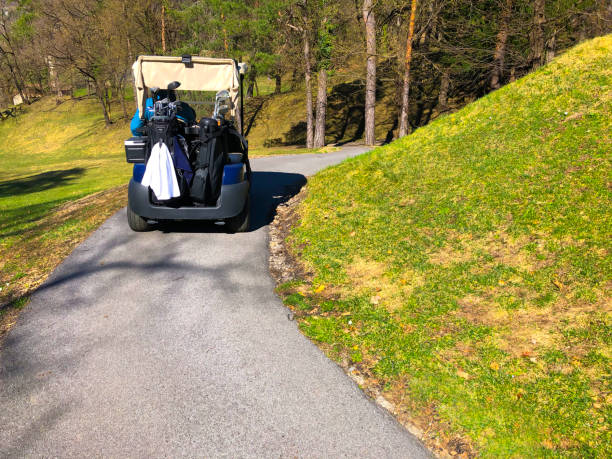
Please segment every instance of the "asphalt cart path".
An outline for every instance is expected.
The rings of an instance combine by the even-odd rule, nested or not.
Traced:
[[[124,209],[116,214],[79,246],[38,290],[5,341],[0,356],[0,456],[213,457],[334,457],[338,456],[385,457],[428,457],[427,451],[389,415],[365,397],[355,384],[287,319],[287,311],[273,291],[274,285],[268,271],[267,227],[276,204],[296,192],[305,182],[305,177],[322,168],[362,152],[364,148],[352,147],[331,154],[286,156],[253,160],[252,231],[244,234],[225,234],[212,225],[177,225],[146,233],[135,234],[128,228]]]

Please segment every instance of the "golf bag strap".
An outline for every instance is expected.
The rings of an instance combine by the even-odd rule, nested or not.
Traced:
[[[242,145],[245,151],[245,153],[248,149],[248,143],[245,138],[245,137],[240,134],[236,129],[232,128],[228,128],[228,133],[232,134],[236,136],[240,139]]]
[[[218,137],[222,135],[224,130],[223,129],[219,129],[211,134],[205,134],[200,137],[201,142],[203,143],[207,142],[212,139]]]

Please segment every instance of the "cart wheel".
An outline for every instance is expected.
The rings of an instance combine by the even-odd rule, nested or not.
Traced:
[[[146,231],[150,230],[151,226],[146,219],[136,214],[131,208],[128,203],[127,209],[127,213],[128,225],[133,231],[140,232]]]
[[[236,216],[225,220],[225,226],[228,232],[232,233],[241,232],[245,232],[249,229],[250,219],[250,198],[248,194],[242,211]]]

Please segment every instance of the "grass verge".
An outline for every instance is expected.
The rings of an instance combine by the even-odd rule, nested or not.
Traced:
[[[302,154],[324,154],[339,151],[341,147],[331,146],[326,146],[318,149],[312,148],[312,149],[296,146],[286,146],[288,147],[255,148],[249,149],[249,157],[253,158],[271,156],[287,155]]]
[[[393,407],[394,414],[419,425],[430,443],[441,442],[459,454],[478,453],[484,457],[608,457],[612,455],[612,407],[610,359],[612,355],[612,310],[611,203],[612,35],[579,45],[540,70],[448,116],[440,118],[410,136],[319,173],[309,181],[307,197],[298,208],[300,220],[286,240],[308,274],[302,282],[291,282],[278,287],[286,302],[297,314],[301,330],[335,359],[359,373],[365,388],[375,388]]]
[[[33,104],[17,117],[0,123],[0,323],[0,334],[7,330],[27,297],[47,276],[50,271],[80,242],[110,215],[125,204],[125,184],[130,174],[130,167],[125,163],[122,141],[129,133],[127,125],[120,121],[109,128],[105,127],[95,100],[69,100],[56,107],[54,98],[47,98]]]

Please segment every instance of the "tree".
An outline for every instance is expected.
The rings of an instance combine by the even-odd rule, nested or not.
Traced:
[[[319,70],[318,73],[318,87],[316,107],[316,121],[313,148],[322,148],[325,144],[326,122],[327,98],[327,88],[328,74],[331,64],[331,59],[333,47],[333,28],[328,18],[324,17],[319,26],[317,41],[317,58]],[[325,11],[330,13],[332,11]]]
[[[166,35],[165,10],[165,6],[162,2],[161,9],[161,42],[162,52],[165,53],[167,49],[166,44]]]
[[[312,93],[312,47],[313,23],[312,19],[313,15],[313,0],[300,0],[295,4],[289,4],[286,11],[289,21],[285,22],[287,26],[301,35],[302,42],[306,104],[306,148],[313,148],[314,142],[314,119]]]
[[[374,145],[376,141],[375,134],[375,116],[376,94],[376,21],[373,0],[363,0],[362,15],[365,27],[366,45],[366,76],[365,115],[365,141],[366,145]]]
[[[414,33],[415,20],[417,4],[417,0],[411,0],[411,9],[409,23],[409,27],[406,44],[405,63],[405,70],[403,82],[402,101],[399,126],[399,137],[402,137],[408,134],[409,128],[408,118],[409,102],[410,76],[410,69],[412,57],[412,44]]]
[[[314,136],[312,91],[311,81],[312,73],[311,58],[310,35],[308,30],[304,28],[302,31],[303,37],[304,63],[306,98],[306,122],[307,126],[306,133],[306,148],[313,148],[314,140]]]
[[[392,94],[399,111],[386,136],[391,139],[396,128],[401,136],[446,111],[454,109],[552,59],[559,51],[587,38],[610,31],[612,11],[609,0],[430,0],[387,0],[383,2],[343,0],[0,0],[0,98],[7,100],[19,92],[27,102],[32,89],[42,93],[59,91],[61,81],[87,83],[98,101],[107,123],[111,123],[111,107],[120,104],[123,117],[129,117],[123,94],[130,81],[130,66],[138,54],[192,54],[230,57],[250,63],[247,94],[257,90],[257,79],[263,75],[275,80],[275,92],[280,93],[283,78],[290,79],[293,90],[304,86],[306,107],[303,119],[307,147],[325,145],[330,80],[359,87],[365,79],[365,93],[351,99],[347,120],[363,107],[365,143],[375,144],[376,98],[389,97],[389,81],[396,83]],[[365,48],[365,66],[360,63]],[[314,76],[317,90],[313,95]]]
[[[13,27],[18,16],[19,12],[15,6],[9,4],[3,0],[0,4],[0,60],[6,67],[9,71],[14,86],[23,101],[29,104],[30,102],[28,95],[25,90],[25,79],[20,65],[18,48],[15,44]]]
[[[490,88],[494,90],[499,88],[501,84],[501,79],[503,74],[506,48],[506,44],[508,39],[510,25],[510,21],[512,14],[513,0],[503,0],[502,5],[502,11],[499,23],[499,29],[496,40],[496,44],[493,59],[493,68],[490,83]]]
[[[543,26],[546,20],[545,15],[545,0],[534,0],[533,5],[534,10],[531,28],[529,36],[530,46],[529,65],[533,70],[544,63],[544,46],[545,46]]]
[[[129,54],[126,48],[124,35],[119,32],[126,29],[121,23],[125,18],[115,12],[120,6],[117,0],[62,0],[51,3],[40,1],[37,5],[40,16],[37,22],[37,30],[46,37],[46,55],[50,57],[57,67],[61,67],[66,71],[76,71],[92,83],[107,126],[111,124],[111,102],[114,96],[119,99],[124,117],[128,117],[124,94],[130,63]]]

